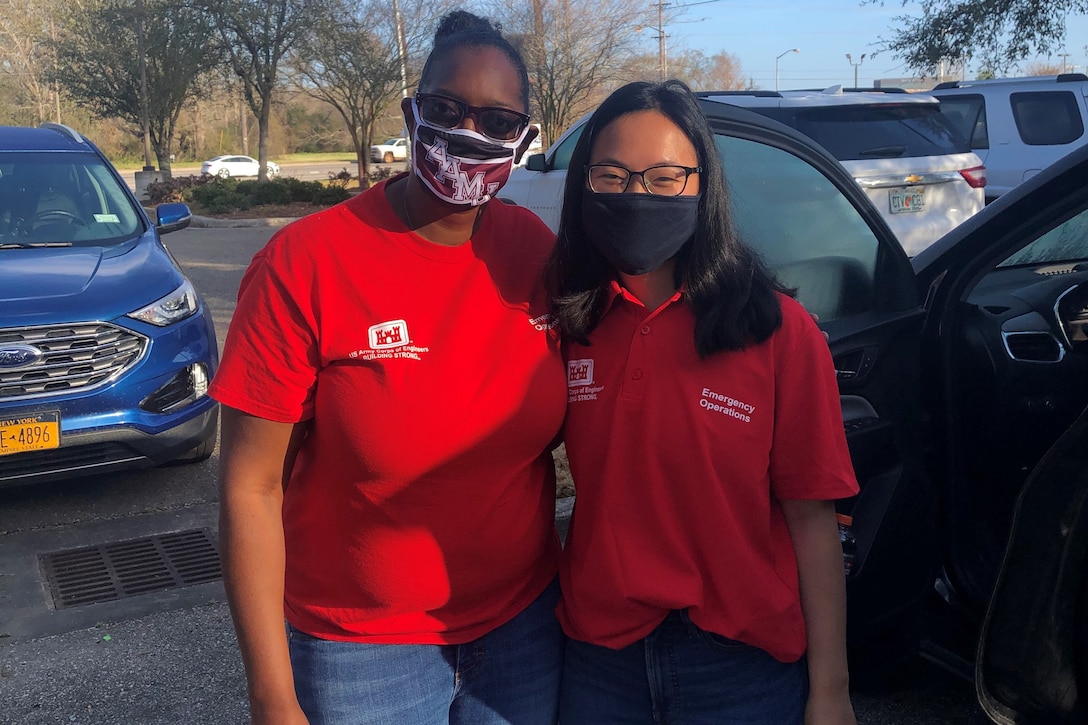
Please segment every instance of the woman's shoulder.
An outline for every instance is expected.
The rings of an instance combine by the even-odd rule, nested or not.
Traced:
[[[540,251],[546,254],[550,252],[555,243],[555,235],[539,217],[527,208],[497,199],[488,204],[489,211],[493,214],[494,231],[506,238],[514,236],[519,240],[519,244],[523,249],[527,246]]]
[[[776,292],[782,314],[782,323],[776,333],[777,337],[794,337],[798,336],[807,337],[814,334],[822,340],[823,336],[810,312],[806,309],[800,301],[784,293]]]

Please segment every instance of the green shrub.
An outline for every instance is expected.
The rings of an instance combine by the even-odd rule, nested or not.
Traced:
[[[323,188],[315,194],[312,203],[316,205],[332,205],[346,200],[350,198],[351,194],[347,189],[337,186],[331,186]]]

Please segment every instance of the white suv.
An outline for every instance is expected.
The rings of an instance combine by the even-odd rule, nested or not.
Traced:
[[[970,142],[971,147],[982,159],[988,171],[987,201],[991,201],[1088,141],[1086,132],[1088,77],[1080,72],[1055,76],[1041,76],[973,81],[957,81],[938,84],[931,93],[940,100],[942,113]]]
[[[741,106],[789,125],[824,146],[847,169],[887,221],[907,254],[913,256],[983,208],[987,169],[940,113],[940,104],[933,96],[901,92],[855,92],[836,87],[820,91],[747,91],[698,93],[704,101]],[[524,169],[515,170],[501,197],[532,209],[555,231],[558,226],[563,184],[569,159],[587,116],[573,125],[551,148],[547,155],[528,159]],[[730,159],[724,159],[728,176]]]

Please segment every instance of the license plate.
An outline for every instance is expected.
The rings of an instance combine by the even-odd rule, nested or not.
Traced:
[[[58,411],[46,412],[0,418],[0,456],[25,452],[58,448],[60,444],[60,415]]]
[[[920,212],[923,210],[925,201],[924,194],[924,190],[907,188],[905,189],[893,189],[889,191],[889,197],[891,213],[901,213]]]

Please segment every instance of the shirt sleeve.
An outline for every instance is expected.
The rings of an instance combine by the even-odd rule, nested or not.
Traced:
[[[296,423],[312,417],[313,397],[317,374],[321,366],[314,312],[311,308],[314,284],[313,263],[305,254],[288,255],[283,249],[286,239],[274,240],[254,257],[241,282],[236,309],[228,331],[220,364],[211,383],[210,395],[221,403],[258,417],[278,422]]]
[[[775,423],[770,462],[771,488],[779,500],[797,499],[830,500],[854,496],[858,490],[843,426],[840,397],[830,350],[818,327],[804,309],[792,299],[783,301],[783,327],[776,333],[775,378]]]

